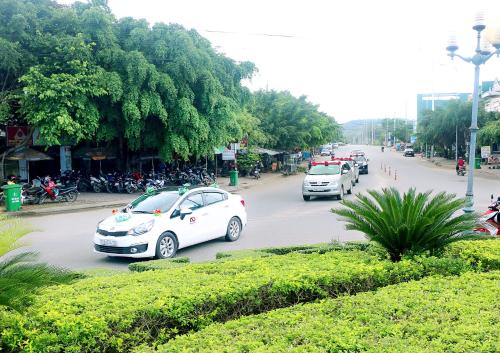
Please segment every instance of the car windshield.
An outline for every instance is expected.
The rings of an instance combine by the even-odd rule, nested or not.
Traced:
[[[174,204],[180,197],[178,192],[161,192],[150,195],[146,194],[141,196],[132,202],[127,208],[129,210],[133,213],[154,213],[155,210],[159,209],[163,213],[167,212]]]
[[[328,165],[320,165],[312,166],[308,173],[310,175],[332,175],[339,174],[340,172],[340,166],[335,164],[332,164]]]
[[[366,158],[363,156],[357,156],[353,157],[354,160],[359,163],[360,162],[366,162]]]

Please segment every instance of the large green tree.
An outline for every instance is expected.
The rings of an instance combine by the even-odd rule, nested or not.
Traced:
[[[288,92],[266,91],[259,91],[254,94],[254,99],[250,106],[250,113],[260,120],[263,131],[267,136],[267,141],[266,145],[272,148],[284,150],[292,150],[297,148],[314,147],[334,140],[340,137],[341,129],[334,119],[326,114],[319,111],[318,106],[308,102],[305,96],[297,98],[292,95]]]
[[[178,25],[157,24],[151,27],[146,21],[127,18],[116,20],[104,0],[96,0],[64,7],[50,0],[0,0],[0,45],[2,61],[0,65],[0,118],[5,122],[23,122],[39,128],[46,144],[58,144],[63,139],[98,141],[118,144],[122,150],[150,149],[157,152],[165,159],[196,157],[211,154],[215,146],[223,145],[240,137],[242,129],[238,125],[238,116],[244,114],[242,106],[251,94],[241,83],[242,79],[250,78],[256,68],[250,62],[237,63],[214,50],[209,42],[193,30],[189,31]]]
[[[452,147],[458,138],[458,153],[463,156],[466,151],[466,143],[470,138],[470,130],[472,106],[471,102],[452,101],[444,108],[439,108],[433,111],[428,111],[424,112],[418,126],[418,138],[420,144],[425,144],[432,145],[446,157],[453,157]],[[481,129],[489,122],[499,118],[497,114],[484,111],[484,104],[481,102],[478,114],[478,125]],[[480,137],[479,142],[486,142],[488,134],[480,133]]]

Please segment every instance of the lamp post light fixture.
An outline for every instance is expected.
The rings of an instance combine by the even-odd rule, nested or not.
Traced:
[[[462,210],[467,213],[474,212],[473,185],[473,181],[475,162],[476,140],[478,127],[477,122],[479,99],[479,84],[480,66],[486,63],[489,59],[495,55],[500,58],[500,20],[496,27],[489,28],[486,32],[486,37],[487,41],[482,41],[481,34],[486,28],[484,21],[484,16],[478,13],[473,30],[477,32],[477,39],[475,53],[472,57],[465,57],[455,53],[458,49],[457,41],[455,37],[450,37],[447,48],[448,54],[452,60],[457,57],[468,63],[474,64],[474,84],[473,97],[472,114],[470,130],[469,157],[469,169],[466,196],[466,207]],[[490,44],[493,46],[494,50],[490,50]]]

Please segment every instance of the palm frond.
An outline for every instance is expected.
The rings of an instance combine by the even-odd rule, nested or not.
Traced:
[[[466,233],[473,228],[477,219],[476,215],[464,214],[454,216],[464,206],[464,199],[456,199],[454,194],[449,194],[442,192],[432,195],[431,191],[418,194],[413,187],[402,195],[396,188],[385,188],[381,191],[373,190],[367,190],[368,195],[357,194],[355,201],[343,200],[341,209],[332,209],[333,213],[341,217],[340,220],[346,222],[346,229],[361,231],[371,240],[378,243],[386,249],[393,260],[398,261],[405,253],[433,252],[441,249],[449,243],[471,237]]]
[[[38,258],[36,253],[26,252],[9,257],[0,263],[0,305],[6,306],[17,310],[21,310],[26,305],[29,298],[41,288],[57,284],[62,284],[69,283],[76,278],[74,274],[67,270],[43,263],[37,263],[33,262]]]

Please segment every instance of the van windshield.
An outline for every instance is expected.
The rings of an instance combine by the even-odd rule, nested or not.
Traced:
[[[312,166],[308,173],[308,175],[331,175],[340,174],[340,166],[336,164],[331,164],[329,165],[320,165]]]

